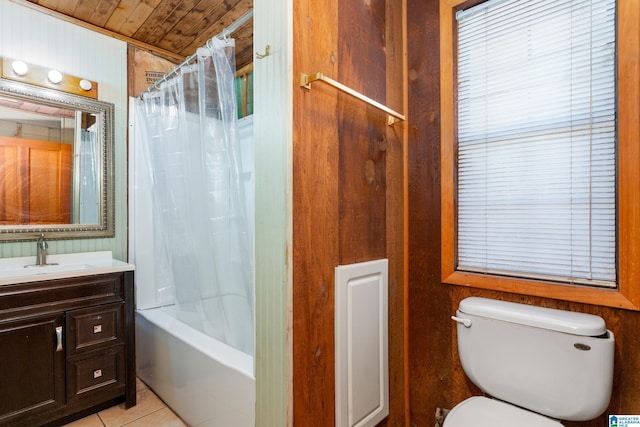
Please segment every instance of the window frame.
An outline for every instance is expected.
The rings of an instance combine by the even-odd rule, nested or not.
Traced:
[[[455,12],[483,2],[476,0],[440,0],[440,37],[441,181],[441,279],[442,283],[492,290],[640,311],[640,119],[640,30],[640,3],[636,0],[617,0],[617,91],[618,131],[617,162],[618,176],[616,185],[618,234],[617,244],[618,286],[615,290],[557,283],[548,281],[474,273],[456,270],[457,227],[456,190],[456,168],[457,150],[456,121],[457,113],[456,98],[456,29]]]

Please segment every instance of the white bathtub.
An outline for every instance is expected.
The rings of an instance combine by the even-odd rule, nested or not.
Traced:
[[[137,345],[137,372],[139,377],[175,412],[190,426],[233,427],[253,427],[255,423],[255,379],[253,373],[253,358],[197,331],[170,316],[171,307],[137,310],[136,315]]]

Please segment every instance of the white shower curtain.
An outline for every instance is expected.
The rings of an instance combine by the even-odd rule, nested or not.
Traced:
[[[99,224],[100,205],[98,195],[101,193],[99,188],[101,171],[100,156],[100,145],[97,140],[96,130],[93,127],[87,130],[83,129],[80,132],[80,142],[78,152],[78,168],[77,172],[78,176],[77,182],[78,186],[78,199],[77,208],[77,212],[73,212],[75,216],[74,221],[81,224]]]
[[[197,50],[197,64],[183,66],[174,78],[162,84],[159,91],[145,94],[142,100],[135,101],[144,155],[147,160],[151,192],[154,254],[157,299],[167,304],[175,304],[176,316],[182,321],[216,339],[252,355],[254,343],[253,322],[253,256],[242,180],[242,166],[237,126],[237,107],[234,83],[235,73],[234,41],[214,38],[203,48]]]

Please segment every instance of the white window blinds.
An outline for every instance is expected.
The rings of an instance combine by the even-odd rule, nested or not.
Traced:
[[[470,9],[458,12],[458,99],[457,270],[612,287],[616,286],[616,163],[615,0],[491,0]]]

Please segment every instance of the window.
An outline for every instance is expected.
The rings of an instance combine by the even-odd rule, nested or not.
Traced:
[[[639,225],[638,198],[640,192],[638,168],[638,130],[637,119],[639,99],[638,84],[638,24],[640,9],[634,0],[610,0],[539,1],[492,0],[469,7],[467,1],[441,0],[442,226],[442,276],[443,282],[636,309],[640,304],[637,260],[638,246],[629,235]],[[626,17],[617,23],[616,14]]]
[[[528,277],[544,277],[561,282],[616,287],[615,242],[615,143],[616,139],[615,72],[615,0],[589,0],[524,2],[516,0],[491,0],[456,14],[458,26],[457,97],[458,269]]]

